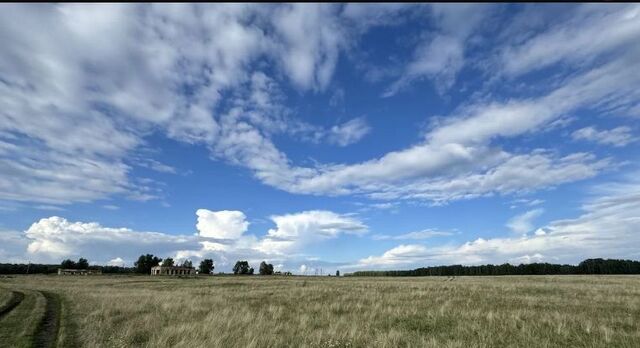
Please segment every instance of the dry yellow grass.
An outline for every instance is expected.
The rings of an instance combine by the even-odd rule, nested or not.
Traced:
[[[444,277],[410,278],[260,277],[216,277],[184,279],[137,276],[68,277],[48,276],[25,276],[0,280],[0,287],[16,290],[47,290],[61,295],[63,302],[59,346],[67,344],[94,347],[343,347],[640,347],[640,276],[568,276],[458,277],[451,281]]]
[[[9,301],[12,296],[12,292],[6,289],[0,288],[0,308],[1,308]]]

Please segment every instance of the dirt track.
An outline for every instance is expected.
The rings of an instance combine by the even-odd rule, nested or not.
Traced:
[[[4,316],[10,312],[22,302],[25,296],[24,293],[17,291],[12,291],[12,296],[10,300],[3,306],[0,309],[0,318],[4,317]]]
[[[38,326],[35,337],[34,336],[33,346],[38,348],[43,347],[54,347],[58,337],[58,332],[60,324],[60,305],[61,307],[60,299],[57,294],[45,291],[40,291],[46,300],[45,311],[44,315]]]

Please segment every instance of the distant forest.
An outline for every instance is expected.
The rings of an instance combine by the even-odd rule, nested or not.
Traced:
[[[583,261],[577,265],[541,263],[535,263],[515,265],[508,264],[494,265],[465,266],[459,265],[424,267],[411,270],[379,271],[356,271],[345,276],[480,276],[503,275],[565,275],[594,274],[640,274],[640,261],[596,258]],[[57,273],[57,269],[62,267],[58,264],[0,264],[0,274],[44,274]],[[147,270],[141,270],[135,267],[105,266],[90,266],[88,269],[101,270],[103,274],[150,274]]]
[[[4,263],[0,265],[0,274],[46,274],[57,273],[58,268],[62,268],[60,264],[12,264]],[[136,272],[136,268],[132,267],[108,266],[89,266],[88,269],[95,270],[100,270],[104,273],[124,274]]]
[[[424,267],[411,270],[381,271],[357,271],[347,275],[352,276],[479,276],[512,275],[543,275],[598,274],[640,274],[640,261],[596,258],[584,260],[577,265],[541,263],[535,263],[515,265],[508,264],[494,265],[465,266],[459,265]]]

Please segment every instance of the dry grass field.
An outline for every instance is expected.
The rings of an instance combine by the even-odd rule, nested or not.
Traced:
[[[0,345],[6,347],[51,346],[66,347],[429,347],[640,347],[640,276],[533,276],[481,277],[367,278],[343,277],[236,277],[178,278],[139,276],[17,276],[0,278],[0,310],[13,302],[15,306],[0,316]]]

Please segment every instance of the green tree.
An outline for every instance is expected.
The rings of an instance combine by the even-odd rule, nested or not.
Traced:
[[[134,264],[136,269],[136,273],[145,274],[150,274],[151,268],[158,265],[163,260],[151,254],[147,254],[145,255],[141,255],[138,259]]]
[[[165,267],[170,267],[174,266],[174,260],[171,258],[167,258],[162,261],[162,266]]]
[[[248,261],[237,261],[233,268],[233,270],[234,274],[238,275],[238,274],[242,275],[247,274],[253,274],[253,268],[250,268]]]
[[[209,274],[213,271],[214,267],[213,260],[211,259],[205,259],[201,261],[199,267],[199,273],[204,274]]]
[[[77,266],[75,262],[69,259],[68,259],[61,261],[61,268],[66,269],[75,269]]]
[[[193,266],[192,261],[190,260],[186,260],[182,263],[181,267],[192,268]]]
[[[272,264],[268,264],[264,261],[262,261],[259,268],[259,274],[262,275],[273,275],[273,266]]]
[[[83,258],[79,258],[78,263],[77,261],[76,267],[79,269],[87,269],[89,268],[89,264],[87,259]]]

